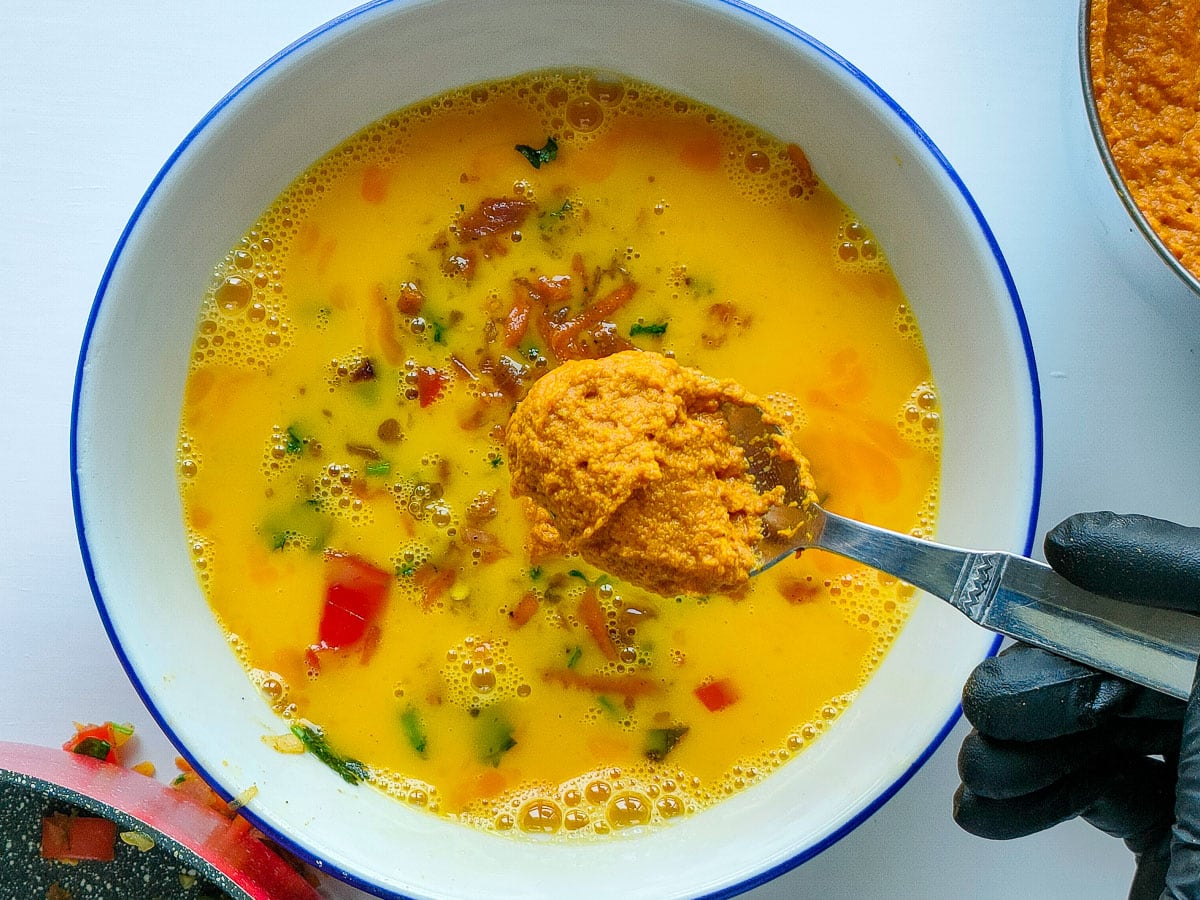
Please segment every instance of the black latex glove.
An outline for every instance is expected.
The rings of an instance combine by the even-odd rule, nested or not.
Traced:
[[[1200,692],[1195,684],[1188,704],[1020,643],[977,666],[964,688],[963,710],[974,729],[965,739],[958,758],[962,783],[954,799],[954,817],[963,829],[986,838],[1007,839],[1031,834],[1077,816],[1126,842],[1138,859],[1130,899],[1200,898]],[[1046,536],[1045,557],[1056,571],[1083,588],[1128,602],[1200,613],[1200,530],[1141,516],[1089,513],[1069,517]]]

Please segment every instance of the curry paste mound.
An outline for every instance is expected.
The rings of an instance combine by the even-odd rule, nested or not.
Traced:
[[[762,515],[783,498],[782,486],[760,495],[748,471],[743,450],[733,438],[721,405],[758,405],[758,401],[733,382],[714,379],[654,352],[626,351],[606,358],[565,363],[539,380],[511,418],[506,431],[514,492],[529,496],[549,512],[565,546],[599,568],[665,596],[741,589],[758,562],[754,549],[762,537]]]
[[[1089,49],[1092,81],[1097,113],[1114,160],[1128,190],[1158,236],[1183,266],[1200,278],[1200,32],[1200,2],[1196,0],[1093,0],[1089,25]]]

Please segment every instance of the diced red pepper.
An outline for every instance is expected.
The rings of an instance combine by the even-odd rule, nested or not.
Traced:
[[[64,750],[118,764],[119,760],[116,752],[117,740],[111,721],[100,725],[78,726],[76,734],[62,746]]]
[[[740,696],[730,679],[719,679],[704,684],[694,689],[694,694],[709,711],[715,712],[725,709],[737,701]]]
[[[98,817],[55,813],[42,819],[41,855],[44,859],[62,861],[94,860],[108,862],[114,860],[117,829],[116,823]]]
[[[425,366],[417,369],[417,389],[419,404],[422,408],[427,407],[440,397],[445,386],[449,379],[448,375],[435,367]]]
[[[364,636],[383,608],[393,578],[391,574],[354,555],[330,551],[326,553],[326,588],[325,603],[319,627],[317,649],[340,649],[354,644]]]

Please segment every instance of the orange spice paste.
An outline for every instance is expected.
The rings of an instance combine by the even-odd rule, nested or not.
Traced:
[[[1133,199],[1170,252],[1191,272],[1200,276],[1200,0],[1093,0],[1089,28],[1089,46],[1092,86],[1099,118],[1116,165]]]
[[[630,349],[602,359],[567,361],[538,380],[509,420],[506,436],[515,494],[529,496],[554,517],[551,525],[568,548],[596,566],[664,596],[742,589],[759,561],[754,551],[763,536],[762,516],[784,500],[782,484],[760,495],[723,411],[723,406],[761,406],[762,402],[731,381],[719,381],[657,353]],[[802,490],[816,498],[807,462],[780,434],[786,457],[797,461]]]

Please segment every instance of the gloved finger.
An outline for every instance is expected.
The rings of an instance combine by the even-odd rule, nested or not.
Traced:
[[[981,796],[961,784],[954,797],[953,818],[964,830],[984,838],[1002,840],[1027,836],[1081,815],[1090,814],[1112,835],[1123,838],[1128,835],[1138,838],[1151,831],[1156,823],[1163,829],[1170,816],[1170,802],[1163,803],[1163,791],[1169,792],[1174,774],[1161,761],[1145,758],[1131,759],[1118,778],[1110,769],[1075,773],[1048,787],[1019,797],[1000,799]]]
[[[1137,855],[1135,873],[1128,895],[1129,900],[1160,900],[1164,886],[1170,858],[1170,833],[1169,829],[1158,836],[1155,842]]]
[[[1131,758],[1152,755],[1174,756],[1178,749],[1181,736],[1181,724],[1176,722],[1120,720],[1101,728],[1043,741],[1023,742],[997,740],[974,730],[965,738],[959,751],[958,766],[961,779],[976,795],[997,799],[1010,798],[1032,793],[1083,770],[1115,770]]]
[[[1144,853],[1169,836],[1174,817],[1176,774],[1173,767],[1158,759],[1131,759],[1111,772],[1111,776],[1092,804],[1080,811],[1080,816],[1096,828],[1123,840],[1136,855]]]
[[[1167,889],[1163,896],[1171,898],[1194,898],[1200,896],[1200,671],[1198,669],[1184,722],[1182,742],[1179,759],[1170,867],[1167,876]]]
[[[1185,706],[1182,702],[1028,645],[1014,644],[997,656],[985,660],[973,671],[964,687],[962,705],[965,716],[977,730],[992,737],[1005,740],[1044,740],[1091,729],[1121,716],[1181,720]]]
[[[1044,548],[1047,560],[1055,570],[1080,587],[1120,600],[1152,606],[1200,612],[1200,529],[1139,515],[1119,515],[1109,511],[1073,515],[1054,528],[1045,537]]]

